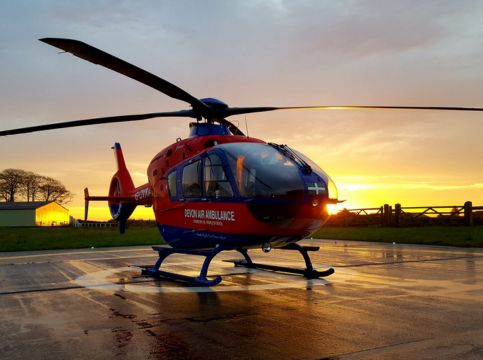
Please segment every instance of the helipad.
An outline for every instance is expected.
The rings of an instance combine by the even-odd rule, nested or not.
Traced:
[[[322,280],[306,280],[298,276],[238,268],[223,260],[237,258],[237,253],[220,254],[214,261],[210,273],[223,275],[222,284],[212,288],[196,287],[142,277],[138,269],[130,266],[153,263],[157,255],[148,247],[94,249],[0,254],[0,358],[11,359],[101,359],[118,357],[132,359],[310,359],[333,358],[341,359],[412,358],[479,359],[483,357],[483,250],[335,241],[310,241],[321,246],[321,251],[313,255],[314,264],[321,267],[334,266],[337,273]],[[257,261],[303,266],[296,254],[274,251],[267,255],[256,254]],[[198,259],[176,254],[166,265],[189,274],[195,274],[200,264]]]

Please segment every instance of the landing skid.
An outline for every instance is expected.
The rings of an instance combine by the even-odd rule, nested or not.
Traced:
[[[221,246],[218,246],[210,250],[176,249],[166,245],[153,246],[153,250],[158,252],[159,257],[154,266],[141,266],[142,274],[171,280],[187,282],[195,285],[208,287],[216,285],[220,283],[222,279],[219,275],[212,279],[207,279],[208,268],[213,258],[222,251],[229,250]],[[248,254],[248,249],[242,248],[235,249],[243,255],[244,260],[228,261],[235,264],[235,266],[243,266],[248,268],[269,270],[273,271],[303,275],[306,279],[313,279],[328,276],[334,273],[334,269],[330,268],[324,271],[318,271],[313,268],[311,260],[308,254],[309,251],[318,251],[320,247],[306,246],[301,246],[295,243],[291,243],[278,249],[283,250],[295,250],[299,251],[305,260],[306,268],[300,269],[273,265],[254,263]],[[197,277],[179,274],[166,271],[160,270],[161,265],[166,258],[173,254],[181,254],[201,256],[205,257],[200,273]]]
[[[299,251],[305,260],[306,268],[304,269],[293,268],[281,266],[257,263],[253,262],[248,253],[248,249],[236,249],[244,256],[245,260],[241,260],[229,261],[235,264],[235,266],[241,266],[249,268],[258,269],[269,270],[277,272],[281,272],[295,274],[300,274],[309,279],[314,279],[331,275],[336,271],[332,267],[324,271],[318,271],[314,269],[310,258],[307,251],[317,251],[321,248],[312,246],[301,246],[296,243],[291,243],[278,249],[283,250],[295,250]]]
[[[153,267],[141,267],[142,271],[142,274],[162,278],[178,281],[188,282],[195,285],[208,287],[216,285],[220,283],[222,279],[218,274],[214,279],[208,279],[207,276],[208,268],[213,258],[219,253],[225,249],[219,246],[216,247],[211,250],[176,249],[169,246],[164,246],[153,246],[153,250],[158,252],[159,258]],[[161,264],[166,258],[173,254],[185,254],[190,255],[205,256],[205,260],[203,263],[199,276],[195,277],[160,270]]]

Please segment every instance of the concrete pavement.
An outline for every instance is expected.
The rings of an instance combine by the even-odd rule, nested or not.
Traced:
[[[130,359],[429,359],[483,359],[483,250],[342,241],[312,241],[304,244],[321,245],[321,251],[311,254],[316,267],[334,266],[337,272],[326,279],[306,280],[299,276],[236,268],[223,260],[241,257],[235,253],[222,253],[213,261],[210,274],[222,274],[223,282],[214,288],[202,288],[143,277],[139,270],[128,265],[154,264],[157,255],[148,247],[143,247],[7,253],[0,253],[0,359],[103,359],[116,357]],[[303,262],[299,254],[275,250],[268,254],[255,250],[253,258],[257,261],[302,267]],[[167,269],[194,275],[201,264],[201,259],[176,254],[167,261]]]

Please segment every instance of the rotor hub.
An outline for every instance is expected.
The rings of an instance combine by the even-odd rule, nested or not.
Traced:
[[[201,102],[207,105],[211,108],[216,111],[224,110],[228,108],[228,105],[222,101],[218,99],[214,98],[204,98],[199,100],[201,101]]]

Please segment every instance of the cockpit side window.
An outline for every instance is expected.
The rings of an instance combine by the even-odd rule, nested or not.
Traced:
[[[176,171],[172,171],[168,176],[167,180],[168,186],[168,190],[171,197],[175,197],[177,196],[176,179]]]
[[[187,198],[198,198],[202,196],[201,177],[202,163],[200,159],[188,165],[183,168],[182,179],[182,186],[183,196]]]
[[[227,177],[222,161],[218,155],[213,154],[204,159],[204,189],[206,197],[213,198],[224,198],[233,197],[233,190],[231,186],[230,182]]]

